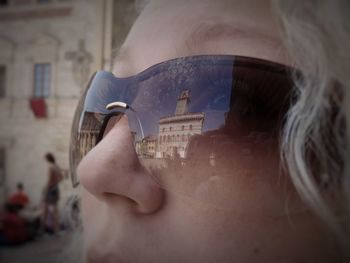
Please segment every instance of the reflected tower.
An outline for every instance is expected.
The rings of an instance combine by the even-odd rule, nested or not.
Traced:
[[[164,158],[168,157],[172,158],[176,153],[182,158],[186,158],[187,145],[191,136],[196,135],[202,134],[204,118],[204,113],[188,113],[188,106],[190,102],[190,94],[189,90],[183,90],[178,98],[174,115],[165,117],[160,119],[159,122],[158,145],[156,153],[156,158]]]

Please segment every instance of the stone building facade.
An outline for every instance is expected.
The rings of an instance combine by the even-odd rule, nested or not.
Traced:
[[[202,134],[204,117],[204,113],[191,113],[187,112],[187,107],[190,100],[190,95],[188,90],[181,91],[182,92],[177,100],[177,103],[174,115],[163,118],[159,120],[158,146],[157,149],[156,157],[160,158],[173,157],[176,153],[182,158],[186,157],[187,146],[191,136],[198,134]]]
[[[100,69],[111,70],[113,50],[120,46],[133,21],[137,14],[139,1],[112,0],[9,0],[0,2],[0,169],[0,204],[4,202],[6,196],[14,190],[17,182],[22,181],[31,199],[33,204],[38,204],[42,197],[42,189],[46,182],[47,167],[44,158],[45,152],[52,152],[56,157],[58,163],[66,172],[67,178],[61,186],[62,195],[69,195],[72,190],[69,177],[68,151],[72,118],[80,96],[93,72]],[[89,141],[94,139],[86,137]]]
[[[146,136],[142,141],[139,150],[142,156],[145,157],[150,158],[154,158],[156,154],[157,144],[157,136],[151,135],[150,136]],[[136,149],[138,148],[137,146]]]

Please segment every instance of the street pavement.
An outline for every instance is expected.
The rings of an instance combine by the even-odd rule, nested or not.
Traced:
[[[61,232],[60,235],[56,236],[45,235],[23,245],[15,247],[0,247],[0,262],[3,263],[48,263],[48,262],[52,263],[67,262],[67,260],[63,259],[64,252],[67,250],[67,247],[70,242],[72,234],[68,232]]]

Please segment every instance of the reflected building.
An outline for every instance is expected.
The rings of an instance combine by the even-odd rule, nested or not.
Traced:
[[[172,158],[177,155],[182,158],[186,157],[187,148],[190,138],[194,135],[198,135],[202,134],[204,118],[204,113],[188,113],[188,107],[190,100],[190,94],[188,90],[183,90],[178,98],[174,115],[165,117],[160,119],[159,122],[158,144],[156,154],[156,158],[165,158],[169,157]]]
[[[79,132],[79,136],[80,148],[79,159],[82,159],[92,148],[96,143],[100,130],[101,125],[99,120],[96,118],[95,113],[91,112],[85,112],[84,115]]]
[[[152,135],[144,137],[141,143],[140,142],[136,142],[136,146],[137,152],[143,156],[143,157],[154,158],[156,154],[157,142],[157,136]]]

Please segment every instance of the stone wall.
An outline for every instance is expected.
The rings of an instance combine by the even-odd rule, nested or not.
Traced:
[[[97,19],[96,6],[97,2],[93,0],[74,0],[61,3],[55,0],[52,4],[40,5],[31,3],[27,5],[4,7],[0,10],[0,65],[6,66],[6,96],[0,99],[0,147],[4,148],[6,153],[5,172],[5,183],[0,188],[0,197],[3,201],[7,195],[15,190],[16,182],[22,181],[34,205],[40,203],[42,191],[47,179],[47,166],[43,156],[47,152],[52,152],[56,157],[58,164],[68,172],[68,152],[71,122],[78,99],[83,88],[75,79],[72,70],[74,62],[74,55],[82,50],[78,43],[84,42],[84,52],[91,56],[91,60],[99,58],[94,57],[97,43],[95,39],[98,24]],[[45,99],[47,110],[47,118],[35,118],[30,106],[30,100],[33,95],[34,83],[34,63],[50,63],[52,70],[50,88],[50,96]],[[71,192],[69,178],[61,186],[63,196]],[[92,74],[93,66],[93,61],[89,61],[90,70]]]

